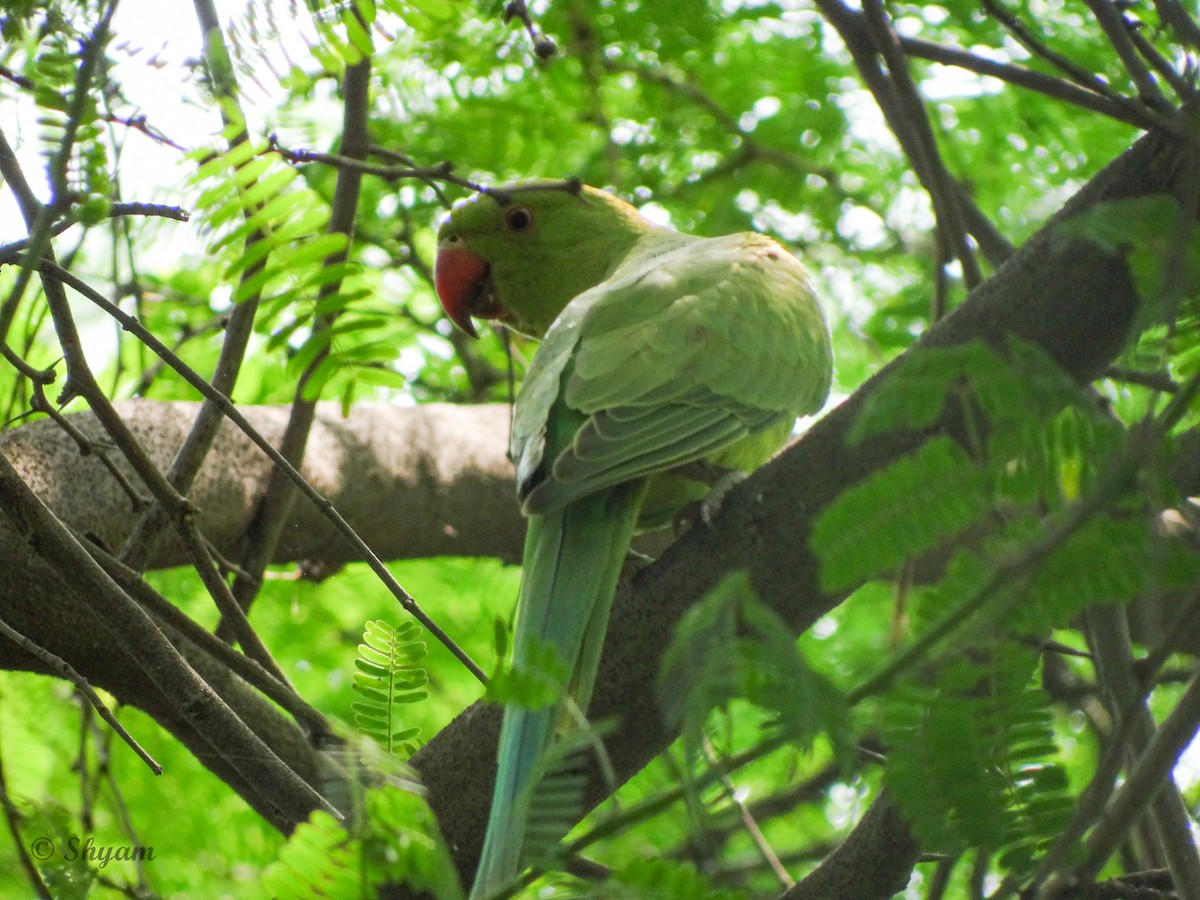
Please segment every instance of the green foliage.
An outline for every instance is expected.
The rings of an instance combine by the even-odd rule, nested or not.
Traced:
[[[812,533],[812,546],[822,560],[821,585],[831,591],[852,586],[863,578],[879,574],[950,537],[981,517],[988,510],[986,486],[982,474],[959,445],[946,436],[929,440],[916,451],[842,494],[820,517]]]
[[[1038,349],[1012,339],[1008,359],[980,341],[960,347],[918,350],[910,353],[867,402],[850,435],[854,441],[898,429],[924,430],[951,415],[964,425],[968,448],[946,436],[935,437],[839,496],[822,514],[813,529],[812,545],[822,560],[822,585],[829,590],[845,589],[892,569],[972,527],[996,529],[995,511],[1032,503],[1054,508],[1077,497],[1106,466],[1105,461],[1118,445],[1121,430]]]
[[[324,812],[318,812],[297,828],[272,865],[264,872],[263,885],[271,896],[283,898],[359,898],[373,896],[384,885],[403,884],[441,900],[455,900],[464,896],[448,851],[443,842],[435,819],[422,797],[407,791],[388,786],[367,791],[362,817],[348,828]]]
[[[491,702],[501,704],[513,704],[530,709],[538,709],[556,702],[562,698],[570,673],[553,645],[539,642],[532,637],[526,658],[518,664],[508,665],[499,664],[489,679],[486,697]]]
[[[603,766],[608,766],[600,736],[608,729],[594,726],[584,721],[574,721],[571,728],[561,735],[539,761],[528,788],[529,796],[523,863],[548,870],[562,868],[565,863],[561,841],[581,817],[584,805],[585,776],[580,767],[588,755],[595,754]]]
[[[1120,422],[1077,388],[1038,350],[1011,340],[1004,355],[983,344],[911,352],[865,406],[851,438],[868,441],[898,430],[921,431],[949,418],[965,433],[965,445],[938,436],[845,493],[826,510],[813,529],[812,545],[822,559],[822,583],[829,590],[846,589],[948,546],[955,549],[929,579],[905,594],[911,642],[867,680],[858,697],[877,693],[888,755],[884,780],[891,786],[927,847],[954,856],[969,850],[995,855],[994,866],[1020,877],[1028,874],[1060,834],[1075,805],[1063,760],[1057,752],[1054,719],[1047,696],[1030,685],[1037,658],[1020,647],[1072,622],[1084,607],[1191,589],[1200,573],[1195,553],[1165,538],[1135,485],[1165,491],[1160,470],[1140,473],[1131,481],[1122,463],[1131,447]]]
[[[405,621],[397,629],[384,621],[367,621],[359,651],[353,685],[360,700],[353,704],[356,724],[360,732],[373,738],[390,754],[405,759],[417,750],[419,728],[401,726],[399,712],[404,705],[419,702],[427,698],[428,675],[421,663],[426,657],[426,644],[420,640],[421,628],[413,622]]]
[[[840,751],[848,748],[847,722],[843,699],[834,687],[807,665],[787,627],[756,595],[744,571],[730,574],[683,616],[664,655],[656,688],[668,723],[681,730],[683,747],[690,759],[699,752],[702,735],[710,713],[741,697],[769,712],[776,728],[805,745],[818,733],[827,733]]]
[[[623,900],[652,900],[686,900],[701,897],[717,900],[741,900],[747,896],[746,892],[719,888],[698,872],[692,864],[659,858],[649,859],[636,859],[616,870],[611,880],[606,883],[606,896]]]
[[[884,705],[884,737],[889,750],[885,780],[903,806],[919,836],[930,850],[953,854],[978,846],[999,854],[1000,865],[1021,875],[1052,842],[1069,818],[1074,802],[1068,790],[1067,775],[1059,762],[1047,697],[1027,684],[1037,662],[1032,652],[1011,646],[999,644],[977,648],[968,658],[958,657],[939,668],[929,681],[914,676],[892,693]]]

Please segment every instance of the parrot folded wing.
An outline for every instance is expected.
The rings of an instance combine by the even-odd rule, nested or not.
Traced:
[[[663,472],[711,455],[751,434],[819,409],[829,390],[831,363],[828,329],[803,266],[771,239],[753,233],[676,243],[669,251],[635,254],[610,279],[574,298],[548,332],[527,377],[514,420],[512,454],[518,465],[519,492],[527,513],[541,513],[626,480]],[[584,416],[582,426],[547,449],[547,427],[556,402]]]

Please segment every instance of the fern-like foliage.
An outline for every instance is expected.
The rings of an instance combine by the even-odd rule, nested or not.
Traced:
[[[525,659],[518,664],[499,664],[489,679],[486,695],[487,701],[499,704],[515,705],[534,710],[542,708],[559,701],[565,694],[569,671],[554,646],[529,638],[530,645],[525,654]],[[507,631],[497,622],[496,638],[498,659],[505,659],[508,641]]]
[[[757,597],[745,572],[733,572],[682,617],[663,659],[656,688],[668,723],[681,729],[684,750],[691,759],[699,752],[708,714],[741,697],[772,714],[776,726],[802,743],[825,731],[839,750],[849,747],[847,718],[843,698],[833,685],[807,665],[787,625]]]
[[[832,591],[853,585],[865,575],[874,575],[892,569],[911,557],[951,537],[984,515],[989,499],[983,474],[960,446],[946,436],[928,440],[918,451],[843,493],[817,522],[810,541],[822,560],[821,579],[823,588]]]
[[[268,896],[302,900],[354,900],[376,896],[384,885],[404,884],[439,900],[459,900],[464,894],[449,852],[442,839],[434,816],[422,796],[388,786],[367,791],[363,813],[349,831],[326,812],[318,811],[296,829],[262,878]]]
[[[602,768],[609,768],[600,737],[608,729],[605,722],[598,727],[579,721],[561,735],[539,761],[530,784],[523,862],[543,870],[561,868],[564,863],[561,841],[582,817],[584,809],[584,792],[586,780],[582,767],[587,757],[594,754],[600,761]]]
[[[746,892],[718,887],[702,875],[689,863],[657,857],[634,860],[615,870],[612,877],[605,885],[605,897],[630,900],[692,900],[699,897],[708,900],[743,900],[749,896]]]
[[[399,713],[401,706],[425,700],[428,675],[422,663],[426,655],[426,645],[420,638],[422,631],[417,624],[407,621],[397,628],[381,621],[367,621],[359,649],[353,686],[359,700],[352,704],[359,731],[373,738],[391,755],[405,759],[418,749],[419,728],[402,726]]]
[[[337,387],[345,406],[352,400],[359,384],[399,386],[404,380],[391,368],[396,356],[395,316],[370,309],[377,287],[356,261],[342,258],[348,246],[347,235],[327,231],[331,211],[327,200],[305,183],[299,171],[278,158],[264,140],[238,140],[224,153],[207,149],[196,154],[199,164],[192,181],[201,190],[193,205],[200,222],[214,234],[207,251],[222,267],[222,280],[232,286],[232,303],[259,302],[255,328],[265,336],[266,350],[286,354],[289,377],[294,381],[304,376],[303,391],[305,399],[316,399],[328,387]],[[225,130],[231,140],[237,137],[242,124],[236,121]]]
[[[1037,661],[1033,651],[999,644],[938,668],[931,681],[906,680],[885,702],[885,735],[889,756],[885,779],[904,808],[918,834],[930,849],[954,854],[973,846],[999,851],[1001,866],[1023,872],[1060,832],[1074,807],[1065,772],[1056,760],[1057,751],[1048,699],[1028,684]]]
[[[822,560],[822,582],[830,590],[843,590],[894,570],[906,561],[970,534],[941,569],[940,578],[907,592],[906,621],[914,642],[870,684],[869,694],[891,684],[881,703],[888,756],[885,777],[928,848],[954,854],[971,848],[997,854],[1000,868],[1022,875],[1059,833],[1074,804],[1056,754],[1051,701],[1033,684],[1038,658],[1028,647],[1055,628],[1067,628],[1087,604],[1117,602],[1194,584],[1200,570],[1193,550],[1163,537],[1150,496],[1169,499],[1170,489],[1155,470],[1133,471],[1126,465],[1131,439],[1117,418],[1069,379],[1038,349],[1012,339],[1003,353],[985,344],[915,351],[871,399],[852,432],[857,441],[898,429],[927,430],[949,416],[961,423],[961,442],[938,436],[843,494],[815,524],[811,544]]]

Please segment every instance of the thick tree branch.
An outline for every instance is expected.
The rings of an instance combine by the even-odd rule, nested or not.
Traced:
[[[294,784],[288,796],[264,797],[265,779],[246,775],[276,759],[310,785],[324,781],[322,759],[304,732],[228,668],[194,646],[158,615],[156,628],[89,559],[92,581],[81,580],[81,557],[70,564],[46,565],[39,529],[17,529],[0,514],[0,613],[13,629],[125,703],[145,710],[277,827],[287,830],[313,808],[313,797]],[[463,408],[435,404],[416,408],[360,408],[343,420],[335,407],[318,406],[305,473],[385,558],[480,553],[512,560],[519,557],[524,528],[512,499],[511,468],[502,451],[508,413],[502,406]],[[20,477],[71,531],[105,548],[120,547],[134,525],[129,495],[95,455],[82,455],[78,444],[52,421],[42,421],[0,435],[0,455]],[[240,545],[268,482],[272,465],[242,432],[225,422],[190,492],[198,529],[226,556]],[[165,467],[188,435],[199,404],[132,401],[115,407],[154,465]],[[295,504],[275,560],[304,560],[323,572],[353,559],[352,549],[307,500]],[[44,659],[0,639],[0,667],[59,675]],[[276,445],[287,423],[287,409],[249,407],[241,411]],[[158,567],[185,564],[189,558],[176,533],[168,533],[150,562]],[[104,429],[90,412],[69,417],[91,445],[104,440]],[[235,741],[212,742],[223,731],[259,741],[257,753],[238,752]],[[105,625],[94,618],[101,588],[110,602]],[[165,632],[188,664],[166,647]],[[186,702],[188,690],[202,703]]]
[[[320,404],[303,474],[327,497],[385,560],[446,555],[489,555],[512,561],[519,559],[524,528],[512,498],[511,467],[503,453],[508,411],[501,406],[467,407],[433,404],[417,408],[357,407],[344,419],[337,404]],[[131,526],[129,498],[95,455],[86,455],[52,422],[42,421],[0,434],[0,450],[62,520],[108,549],[121,547]],[[204,464],[189,494],[199,528],[223,556],[235,556],[264,492],[272,465],[244,434],[226,421],[218,433],[211,458]],[[191,427],[199,403],[127,401],[116,407],[155,464],[167,465]],[[307,500],[294,508],[274,557],[275,562],[306,562],[329,570],[354,559],[352,552]],[[285,407],[238,407],[271,443],[278,444],[289,414]],[[168,534],[148,563],[153,568],[187,565],[190,559],[177,535]],[[106,439],[94,416],[87,413],[67,417],[83,435],[102,447]],[[0,522],[0,554],[14,553],[13,537]],[[9,601],[0,571],[0,606]]]

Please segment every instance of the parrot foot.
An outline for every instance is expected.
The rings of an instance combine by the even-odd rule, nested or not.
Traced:
[[[698,522],[711,529],[729,491],[748,477],[747,473],[739,469],[723,469],[720,475],[710,482],[709,492],[701,499],[684,507],[675,516],[672,525],[676,535],[681,536]]]
[[[654,558],[628,547],[626,555],[618,580],[618,584],[625,584],[641,571],[654,562]]]
[[[733,488],[748,477],[747,473],[739,469],[730,469],[713,484],[708,494],[699,503],[699,515],[702,522],[708,527],[713,527],[712,523],[718,515],[726,497]]]

